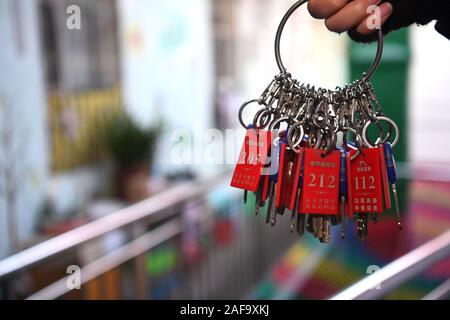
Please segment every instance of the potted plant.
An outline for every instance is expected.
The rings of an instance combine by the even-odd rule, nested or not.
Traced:
[[[153,160],[154,152],[162,127],[161,123],[146,127],[138,124],[128,115],[120,113],[111,116],[102,127],[101,133],[100,137],[104,148],[113,159],[115,168],[116,192],[119,197],[130,202],[135,202],[143,199],[149,196],[148,184],[150,168]]]

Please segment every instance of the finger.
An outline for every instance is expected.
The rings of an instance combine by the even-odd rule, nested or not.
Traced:
[[[382,0],[354,0],[349,3],[343,8],[325,21],[327,28],[332,31],[340,33],[347,31],[353,28],[358,26],[363,20],[365,20],[370,13],[369,6],[376,5]]]
[[[358,26],[356,30],[359,34],[366,35],[372,34],[374,32],[378,29],[382,27],[387,20],[391,15],[393,11],[393,5],[387,2],[382,4],[368,17],[361,23]]]
[[[309,0],[308,5],[308,9],[311,15],[312,16],[317,19],[324,19],[332,16],[348,4],[352,0]]]

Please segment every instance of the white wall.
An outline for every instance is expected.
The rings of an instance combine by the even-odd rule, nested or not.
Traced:
[[[309,15],[305,4],[291,16],[286,25],[281,40],[281,52],[284,64],[293,77],[302,82],[326,88],[333,89],[338,85],[343,85],[346,81],[348,73],[347,50],[348,39],[347,35],[342,36],[329,32],[322,21],[314,19]],[[290,0],[239,0],[242,4],[236,13],[238,17],[236,22],[240,32],[236,34],[240,39],[237,47],[238,55],[237,63],[241,82],[237,85],[243,89],[246,98],[252,98],[261,93],[275,75],[279,73],[274,54],[274,40],[279,23],[285,13],[294,2]]]
[[[212,126],[213,94],[212,31],[211,0],[118,0],[118,6],[122,72],[122,85],[125,103],[128,110],[134,117],[143,123],[150,123],[160,118],[164,120],[168,134],[163,138],[155,165],[159,173],[175,169],[170,162],[170,133],[173,129],[182,128],[198,132]],[[202,165],[193,168],[202,171]]]
[[[16,165],[23,178],[22,182],[19,186],[18,198],[16,203],[19,234],[22,239],[27,238],[33,230],[37,212],[45,193],[48,170],[48,149],[46,133],[46,112],[44,80],[40,53],[37,14],[37,1],[0,0],[0,37],[1,41],[0,60],[0,99],[2,103],[0,110],[0,126],[4,125],[2,120],[6,117],[5,108],[13,108],[12,119],[6,121],[14,124],[12,135],[17,155]],[[0,257],[8,253],[9,244],[6,239],[6,225],[4,203],[0,197]],[[5,178],[1,172],[0,179]],[[13,2],[17,7],[15,12]],[[0,146],[0,158],[2,153]],[[0,165],[0,171],[4,167]]]
[[[409,128],[410,160],[414,162],[429,162],[450,164],[450,40],[445,38],[434,30],[434,22],[425,27],[412,27],[411,34],[412,54],[409,99]]]

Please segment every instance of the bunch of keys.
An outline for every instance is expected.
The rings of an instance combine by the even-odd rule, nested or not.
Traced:
[[[341,225],[341,237],[345,239],[346,221],[354,221],[359,238],[364,241],[368,236],[369,219],[377,224],[379,214],[391,209],[395,211],[398,226],[401,230],[400,214],[397,196],[395,162],[392,150],[399,140],[399,129],[395,122],[384,114],[374,92],[370,79],[380,62],[383,49],[383,33],[378,31],[378,47],[375,60],[368,72],[359,80],[336,90],[328,90],[304,84],[293,78],[282,63],[280,51],[280,40],[285,25],[290,16],[308,0],[301,0],[294,4],[284,16],[278,29],[275,41],[275,55],[280,72],[269,84],[259,97],[244,103],[239,110],[239,121],[247,132],[237,165],[233,175],[231,185],[244,190],[244,203],[249,192],[255,192],[255,215],[267,204],[265,222],[275,226],[278,218],[290,210],[291,214],[290,231],[303,235],[308,232],[325,244],[329,242],[331,226]],[[244,111],[249,104],[258,104],[260,108],[249,125],[242,120]],[[377,134],[375,141],[370,139],[374,130]],[[391,190],[394,201],[394,208],[391,204]]]

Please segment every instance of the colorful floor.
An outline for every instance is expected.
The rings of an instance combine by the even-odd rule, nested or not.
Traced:
[[[393,217],[387,216],[376,225],[370,224],[369,237],[365,242],[361,242],[355,234],[354,226],[347,226],[347,240],[341,240],[338,236],[339,230],[333,231],[334,237],[331,244],[321,244],[315,239],[309,236],[299,240],[285,255],[281,262],[272,269],[269,276],[258,285],[251,298],[258,299],[325,299],[331,296],[377,269],[382,267],[411,250],[442,233],[450,228],[450,183],[413,182],[410,186],[408,208],[403,216],[404,231],[398,231]],[[387,299],[420,299],[444,280],[450,277],[450,259],[447,259],[422,276],[409,282],[388,296]]]

